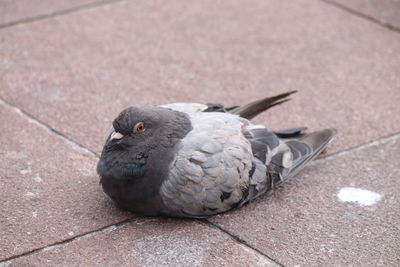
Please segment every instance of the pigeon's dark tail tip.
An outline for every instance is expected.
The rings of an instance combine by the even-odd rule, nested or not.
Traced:
[[[300,139],[300,141],[305,143],[311,146],[316,153],[321,152],[334,138],[337,134],[337,130],[333,128],[329,128],[327,129],[326,129],[311,133],[311,134],[307,135]]]

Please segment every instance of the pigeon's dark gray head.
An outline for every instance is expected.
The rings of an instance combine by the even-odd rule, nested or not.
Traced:
[[[131,107],[122,111],[113,122],[113,127],[104,147],[97,168],[104,191],[120,206],[126,209],[143,213],[147,210],[156,210],[161,207],[159,193],[161,184],[168,174],[168,167],[172,159],[178,143],[192,128],[189,118],[186,114],[162,107]]]

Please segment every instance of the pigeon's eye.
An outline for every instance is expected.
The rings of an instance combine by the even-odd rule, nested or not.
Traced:
[[[134,132],[143,132],[145,131],[145,127],[143,122],[141,122],[137,123],[134,127]]]

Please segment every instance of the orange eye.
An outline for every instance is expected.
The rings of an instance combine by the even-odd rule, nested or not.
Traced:
[[[137,123],[134,127],[134,132],[143,132],[145,131],[145,127],[143,122],[141,122]]]

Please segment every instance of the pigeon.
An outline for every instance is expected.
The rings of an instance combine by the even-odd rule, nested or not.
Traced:
[[[252,123],[250,119],[270,108],[288,101],[288,97],[297,91],[292,91],[271,97],[263,98],[241,106],[226,107],[221,104],[177,103],[156,106],[130,107],[123,110],[114,120],[97,166],[100,182],[105,193],[122,209],[147,216],[203,218],[238,208],[262,195],[272,191],[282,184],[288,181],[324,150],[336,134],[336,129],[327,129],[305,134],[306,127],[293,128],[279,131],[268,130],[265,126]]]

